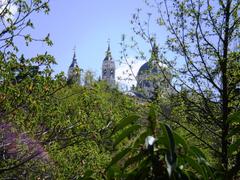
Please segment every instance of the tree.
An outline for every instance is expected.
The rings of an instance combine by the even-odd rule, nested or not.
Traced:
[[[130,112],[138,110],[135,101],[125,96],[115,89],[110,88],[105,82],[94,83],[91,72],[87,79],[91,85],[90,87],[82,87],[75,83],[69,83],[63,73],[52,76],[53,68],[50,66],[55,63],[54,57],[46,53],[37,57],[27,58],[19,53],[15,38],[23,38],[27,45],[33,41],[43,41],[50,45],[52,44],[48,36],[42,40],[31,37],[31,35],[26,33],[29,27],[33,27],[31,20],[31,14],[43,11],[47,14],[49,10],[48,1],[34,0],[9,0],[0,5],[1,18],[0,41],[4,42],[0,48],[0,179],[13,179],[18,178],[22,179],[77,178],[81,178],[87,170],[94,170],[94,175],[98,178],[102,176],[103,167],[110,159],[110,151],[109,147],[111,143],[106,137],[112,125],[121,118]],[[17,11],[12,12],[11,7],[15,7]]]
[[[239,144],[239,134],[234,131],[237,127],[239,131],[239,118],[238,114],[239,108],[239,93],[236,86],[240,83],[239,56],[239,27],[240,23],[239,10],[240,4],[239,0],[213,1],[172,0],[170,1],[164,0],[152,1],[144,1],[151,7],[156,8],[158,13],[157,18],[157,24],[167,30],[167,35],[166,46],[162,48],[161,60],[171,68],[176,80],[170,84],[175,90],[182,101],[174,101],[177,108],[183,103],[183,109],[178,109],[184,112],[186,121],[199,129],[196,131],[188,128],[179,120],[169,118],[187,131],[190,135],[195,137],[203,146],[208,148],[213,152],[215,157],[219,159],[218,165],[222,166],[224,179],[231,179],[238,174],[240,167],[240,151],[235,149]],[[147,29],[150,21],[142,22],[140,17],[141,9],[134,16],[132,21],[135,33],[152,44],[152,36]],[[177,66],[163,57],[169,57],[169,52],[176,56]],[[235,117],[234,124],[229,120],[232,116]],[[231,150],[234,146],[235,151]],[[205,141],[207,138],[210,142]]]
[[[46,53],[38,56],[27,59],[18,52],[18,48],[15,40],[22,37],[27,46],[31,41],[41,41],[45,42],[49,45],[53,45],[48,35],[43,39],[33,39],[30,34],[27,34],[25,30],[34,27],[30,19],[32,14],[41,12],[48,13],[49,11],[48,1],[28,0],[6,0],[0,2],[0,39],[1,43],[0,50],[0,112],[0,138],[1,136],[0,157],[1,161],[0,166],[0,178],[13,178],[17,177],[21,178],[32,177],[48,177],[52,174],[44,174],[49,166],[44,166],[49,159],[46,151],[46,147],[53,139],[46,140],[45,134],[50,134],[57,125],[52,122],[44,122],[44,116],[49,116],[57,105],[55,100],[51,96],[64,86],[66,83],[61,73],[52,78],[52,70],[51,65],[55,63],[54,57]]]
[[[112,160],[106,170],[108,179],[118,178],[131,179],[176,179],[217,179],[218,175],[207,161],[205,156],[199,148],[190,145],[180,136],[175,132],[172,131],[170,127],[161,120],[157,114],[156,104],[149,103],[149,112],[141,116],[134,114],[123,118],[113,129],[112,134],[114,145],[114,149],[118,150],[116,154],[113,156]],[[129,141],[126,141],[127,137]]]
[[[56,127],[57,132],[62,131],[62,133],[58,133],[58,135],[54,136],[56,141],[51,141],[51,146],[48,146],[48,152],[54,163],[52,166],[52,171],[54,175],[54,178],[61,179],[76,179],[83,178],[83,176],[91,175],[94,179],[104,179],[104,169],[111,160],[112,142],[109,136],[113,127],[119,121],[123,118],[134,112],[139,111],[140,106],[135,104],[135,100],[126,96],[115,89],[110,88],[106,82],[101,81],[90,84],[92,86],[80,86],[76,84],[64,88],[55,95],[54,97],[58,99],[58,105],[50,117],[45,117],[46,120],[50,122],[54,121],[58,122],[58,130]]]
[[[16,51],[14,52],[18,51],[18,48],[14,41],[17,37],[22,38],[25,40],[27,46],[30,42],[35,41],[43,41],[47,43],[48,45],[52,45],[52,43],[48,35],[43,39],[38,39],[32,38],[30,34],[29,34],[24,31],[28,28],[34,28],[34,25],[30,18],[32,14],[36,13],[43,12],[47,15],[49,13],[50,9],[48,4],[49,0],[42,1],[36,0],[3,0],[0,4],[0,16],[1,20],[0,25],[0,38],[1,44],[0,48],[2,52],[2,53],[6,53],[10,49]]]
[[[96,82],[95,77],[94,71],[93,73],[91,70],[87,70],[84,74],[84,78],[83,76],[84,80],[83,81],[85,86],[91,86],[94,82],[95,80]]]

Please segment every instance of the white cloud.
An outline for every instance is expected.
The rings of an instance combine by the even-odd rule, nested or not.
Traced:
[[[144,60],[136,60],[132,58],[130,58],[129,57],[128,62],[131,66],[131,69],[127,63],[119,65],[120,66],[116,68],[116,80],[122,90],[126,91],[130,90],[133,85],[136,86],[137,84],[136,77],[138,72],[140,68],[146,61]],[[167,65],[162,63],[163,62],[159,62],[159,66],[166,67],[167,67]]]
[[[121,89],[126,90],[130,90],[130,88],[134,85],[135,87],[137,83],[135,78],[137,75],[139,68],[147,61],[141,60],[134,60],[133,58],[129,58],[128,61],[131,65],[131,69],[128,64],[121,64],[116,70],[116,80],[120,86]]]

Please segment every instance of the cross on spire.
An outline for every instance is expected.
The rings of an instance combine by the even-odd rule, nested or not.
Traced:
[[[73,49],[74,54],[76,51],[76,44]]]
[[[76,46],[74,46],[73,51],[74,51],[73,58],[73,63],[76,63],[77,60],[76,55]]]
[[[109,37],[107,41],[108,45],[108,50],[107,50],[109,54],[110,50],[110,39]]]
[[[106,58],[104,59],[108,60],[111,60],[112,56],[111,56],[110,43],[110,39],[107,40],[108,46],[108,48],[106,52]]]

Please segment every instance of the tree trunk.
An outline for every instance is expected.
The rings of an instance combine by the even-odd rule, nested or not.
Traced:
[[[228,0],[226,5],[225,12],[225,28],[224,33],[223,52],[223,59],[220,60],[220,63],[222,75],[222,136],[221,140],[222,144],[222,158],[221,156],[223,166],[226,172],[228,171],[228,153],[227,155],[228,144],[227,137],[229,129],[229,125],[227,121],[228,116],[229,112],[228,103],[229,105],[228,92],[228,78],[227,74],[228,56],[228,51],[230,34],[229,28],[230,14],[231,0]]]

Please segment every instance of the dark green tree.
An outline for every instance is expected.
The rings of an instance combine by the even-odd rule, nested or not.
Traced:
[[[112,88],[104,81],[92,83],[91,86],[81,86],[74,84],[69,87],[65,87],[54,96],[58,101],[58,105],[50,117],[45,117],[46,120],[50,122],[54,121],[58,122],[58,127],[55,131],[59,132],[55,140],[49,148],[49,153],[55,163],[51,166],[54,173],[54,177],[58,179],[70,179],[74,178],[78,179],[88,175],[96,179],[104,179],[104,169],[111,160],[112,147],[113,141],[109,138],[113,127],[123,118],[134,112],[139,111],[140,106],[135,103],[135,100],[126,96],[117,90]]]
[[[174,76],[174,81],[170,83],[179,98],[174,101],[176,107],[182,112],[186,123],[193,125],[191,129],[177,117],[173,118],[169,116],[166,118],[180,126],[198,141],[204,147],[208,148],[212,153],[214,159],[218,159],[218,165],[222,167],[222,176],[226,179],[231,179],[239,174],[240,166],[239,135],[236,129],[239,129],[239,84],[240,80],[239,76],[240,72],[239,67],[239,27],[240,23],[239,10],[240,4],[239,0],[213,1],[172,0],[170,1],[164,0],[159,0],[155,1],[147,0],[146,4],[157,12],[156,21],[158,25],[166,30],[167,39],[161,50],[161,61],[170,67]],[[151,44],[153,43],[149,28],[149,19],[146,22],[141,20],[141,9],[133,16],[132,25],[133,23],[135,33]],[[169,61],[164,57],[169,57],[169,53],[173,53],[170,57],[175,56],[176,64]],[[149,18],[154,17],[154,13],[148,13]],[[235,118],[234,123],[229,120],[232,116]]]
[[[47,144],[54,139],[52,138],[47,141],[45,134],[49,134],[56,125],[56,124],[44,121],[44,116],[51,114],[56,104],[52,98],[53,95],[66,84],[62,74],[53,77],[51,65],[55,63],[54,57],[46,53],[32,58],[25,58],[19,51],[16,43],[16,39],[22,38],[26,45],[33,41],[40,41],[45,42],[49,45],[53,45],[48,35],[42,39],[36,39],[26,32],[34,26],[31,20],[31,15],[42,12],[46,14],[49,12],[48,1],[30,0],[8,0],[0,2],[0,40],[1,42],[0,49],[0,128],[1,145],[0,147],[0,178],[26,178],[37,177],[42,178],[51,176],[51,173],[46,173],[47,165],[49,158],[46,148]]]

